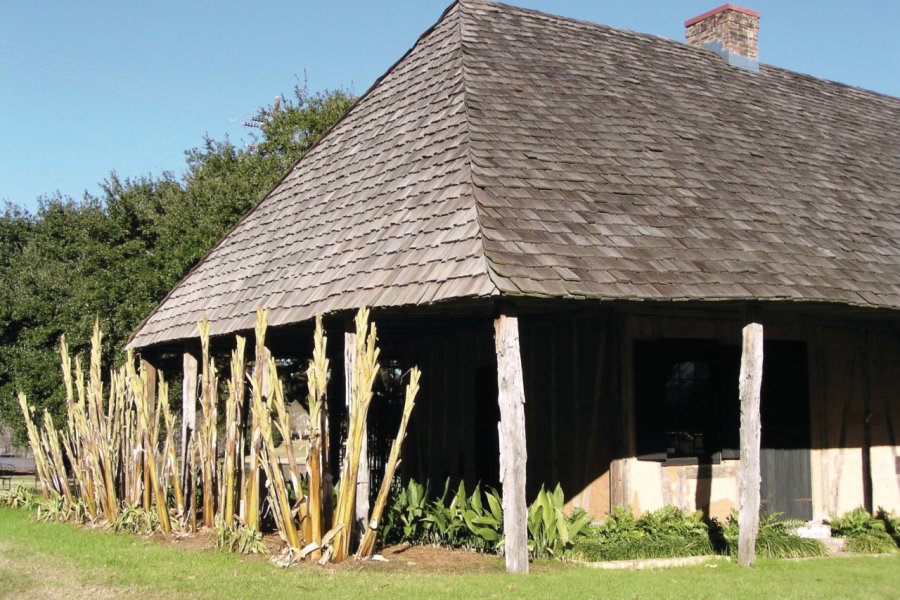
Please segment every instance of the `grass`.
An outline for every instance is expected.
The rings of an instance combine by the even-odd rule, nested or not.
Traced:
[[[296,597],[301,594],[311,597],[419,598],[424,597],[545,598],[582,598],[601,597],[628,598],[895,598],[900,585],[900,556],[835,558],[794,561],[762,560],[750,571],[723,560],[703,566],[654,571],[599,571],[556,563],[541,563],[530,576],[513,576],[502,573],[467,574],[387,572],[352,563],[334,570],[307,566],[281,571],[262,559],[209,551],[190,550],[136,536],[82,528],[69,524],[32,522],[27,511],[0,508],[0,597],[147,598]]]

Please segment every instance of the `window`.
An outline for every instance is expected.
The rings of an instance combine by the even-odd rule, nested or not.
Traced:
[[[687,464],[701,462],[717,462],[722,458],[736,457],[738,446],[739,408],[738,389],[739,349],[709,341],[683,340],[636,342],[634,359],[637,438],[639,459],[664,461],[673,464]]]

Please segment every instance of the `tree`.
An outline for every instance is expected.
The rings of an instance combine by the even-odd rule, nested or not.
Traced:
[[[0,217],[0,419],[12,428],[18,440],[23,440],[23,425],[14,394],[23,390],[38,410],[48,409],[60,425],[63,405],[57,350],[61,333],[66,333],[72,352],[85,352],[94,318],[98,316],[105,332],[104,351],[107,363],[119,362],[127,337],[183,276],[277,183],[291,165],[352,105],[354,98],[343,90],[310,95],[304,86],[296,86],[295,99],[284,104],[279,112],[268,107],[260,110],[261,137],[245,149],[228,142],[205,139],[202,146],[186,152],[186,171],[180,179],[170,173],[122,180],[113,172],[103,184],[101,197],[85,196],[80,202],[60,195],[42,200],[35,215],[8,204]]]

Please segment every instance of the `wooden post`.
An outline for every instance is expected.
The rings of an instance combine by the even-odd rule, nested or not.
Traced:
[[[182,446],[181,450],[182,462],[182,488],[185,492],[186,497],[194,497],[189,493],[193,480],[189,475],[190,462],[189,453],[190,442],[196,428],[196,412],[198,377],[198,360],[195,354],[188,352],[184,352],[183,357],[182,415]]]
[[[500,455],[500,477],[502,492],[505,561],[507,571],[514,573],[528,573],[527,522],[527,508],[525,494],[525,479],[527,456],[524,405],[524,386],[517,317],[502,313],[495,321],[495,335],[498,381],[498,398],[500,413],[498,428]]]
[[[355,514],[354,521],[359,542],[366,533],[369,511],[370,474],[367,450],[367,426],[362,437],[359,462],[360,466],[357,477],[355,503]],[[348,420],[353,418],[349,412],[356,364],[355,347],[356,349],[357,334],[352,331],[346,331],[344,338],[344,366],[345,400],[348,411]]]
[[[150,408],[151,413],[149,420],[151,424],[156,422],[155,409],[156,411],[156,387],[157,375],[155,367],[147,360],[142,357],[140,361],[140,368],[143,375],[144,392],[147,404]],[[153,452],[153,448],[148,445],[144,449],[145,454],[142,461],[143,465],[143,487],[142,506],[145,510],[149,510],[151,506],[151,491],[152,485],[151,481],[150,464],[146,457],[147,453]]]
[[[760,461],[761,427],[760,414],[760,392],[763,373],[763,326],[757,323],[752,323],[743,328],[743,339],[739,386],[741,408],[740,431],[739,512],[739,538],[738,563],[744,566],[752,566],[755,559],[755,546],[759,524],[761,470]]]

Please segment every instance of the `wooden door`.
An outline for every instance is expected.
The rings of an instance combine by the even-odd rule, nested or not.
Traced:
[[[783,517],[810,520],[812,516],[810,461],[809,393],[806,344],[800,342],[773,342],[765,343],[761,407],[762,438],[761,449],[761,499],[763,513],[783,513]]]

